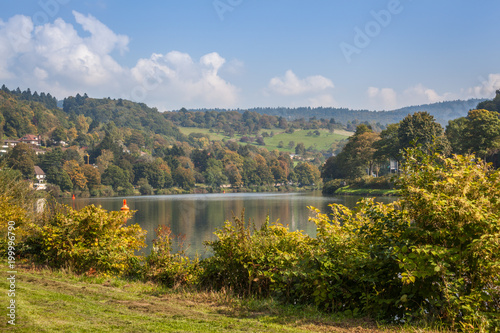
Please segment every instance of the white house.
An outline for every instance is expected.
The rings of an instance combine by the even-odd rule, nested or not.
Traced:
[[[45,178],[46,180],[46,175],[44,171],[38,166],[34,166],[35,175],[37,180],[37,183],[34,184],[34,187],[38,190],[45,190],[46,188],[46,183]]]
[[[28,134],[24,136],[18,141],[23,142],[29,144],[35,145],[36,146],[40,146],[41,144],[41,136],[37,135]]]

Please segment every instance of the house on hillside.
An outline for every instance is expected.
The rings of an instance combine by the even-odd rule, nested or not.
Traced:
[[[7,153],[9,149],[16,146],[19,142],[18,140],[10,140],[6,139],[2,141],[2,145],[0,148],[0,155],[3,155]]]
[[[46,151],[38,148],[33,147],[33,149],[32,149],[35,153],[37,155],[42,155],[46,153]]]
[[[41,144],[41,136],[27,135],[22,138],[18,140],[12,140],[6,139],[2,141],[2,146],[0,146],[0,155],[2,155],[8,152],[8,151],[16,146],[20,143],[27,143],[32,149],[35,153],[36,155],[45,154],[45,150],[43,150],[39,148]]]
[[[36,184],[35,182],[34,185],[35,189],[38,190],[45,190],[46,188],[46,175],[44,171],[38,166],[34,166],[35,175],[37,180]]]
[[[28,134],[24,136],[18,141],[33,145],[38,146],[42,145],[41,144],[41,136],[39,135]]]
[[[3,147],[7,148],[11,148],[16,146],[20,141],[18,140],[12,140],[6,139],[4,140],[3,141]]]

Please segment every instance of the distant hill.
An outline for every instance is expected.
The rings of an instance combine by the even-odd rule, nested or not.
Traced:
[[[449,101],[423,105],[411,106],[389,111],[352,110],[347,108],[320,107],[316,108],[307,107],[295,108],[286,108],[282,107],[274,108],[253,108],[247,110],[264,114],[284,117],[288,120],[304,118],[306,119],[314,117],[318,119],[329,119],[334,118],[337,123],[346,124],[353,121],[378,123],[385,125],[398,122],[408,115],[418,111],[426,111],[433,115],[440,124],[445,127],[450,120],[466,116],[470,109],[475,109],[478,104],[486,99],[470,99],[464,100]],[[191,111],[207,111],[207,109],[199,109]],[[235,111],[243,112],[248,109],[239,109]],[[217,111],[229,111],[227,110],[217,109]]]

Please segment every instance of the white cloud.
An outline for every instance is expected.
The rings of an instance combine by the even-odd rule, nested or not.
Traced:
[[[367,94],[369,98],[370,105],[370,109],[379,110],[383,109],[387,110],[389,109],[393,109],[397,107],[397,94],[394,89],[390,88],[386,88],[368,87]]]
[[[293,72],[292,70],[287,70],[283,78],[275,77],[271,79],[268,85],[269,91],[281,95],[288,96],[299,95],[309,93],[318,93],[330,88],[334,88],[334,84],[331,80],[319,75],[307,77],[303,79],[299,79]]]
[[[369,104],[369,109],[376,110],[390,110],[413,105],[429,104],[449,100],[459,99],[459,96],[455,94],[447,92],[440,95],[434,90],[426,87],[421,84],[417,84],[404,90],[403,92],[398,92],[392,88],[384,88],[370,87],[367,89],[367,93]]]
[[[426,87],[421,84],[418,84],[414,86],[407,89],[403,92],[403,99],[406,105],[412,105],[427,104],[439,102],[449,100],[458,99],[458,95],[452,93],[446,92],[440,95],[434,90]]]
[[[232,59],[220,70],[224,72],[231,75],[238,75],[242,74],[245,70],[245,66],[243,61],[236,59]]]
[[[73,14],[77,23],[81,25],[83,29],[91,34],[90,38],[86,38],[86,42],[92,50],[102,55],[108,54],[116,48],[123,54],[124,52],[128,51],[129,37],[122,35],[117,35],[106,26],[91,15],[85,16],[73,10]]]
[[[31,51],[33,47],[31,41],[31,37],[33,29],[33,24],[30,18],[19,15],[11,17],[7,22],[0,21],[0,79],[3,80],[15,78],[15,73],[9,68],[11,64],[20,54]]]
[[[115,51],[122,53],[128,51],[129,37],[115,33],[94,17],[73,11],[74,19],[90,36],[81,38],[73,25],[59,18],[52,23],[34,27],[31,18],[19,15],[11,18],[6,22],[0,21],[0,79],[8,86],[15,87],[20,86],[29,87],[33,90],[46,91],[60,98],[73,94],[85,92],[97,97],[126,95],[132,99],[167,109],[182,107],[233,107],[238,99],[238,89],[221,77],[219,73],[226,60],[215,52],[202,56],[199,61],[193,61],[189,54],[173,51],[164,55],[152,54],[150,58],[140,59],[132,69],[121,66],[111,55]]]
[[[163,55],[154,53],[149,59],[140,59],[131,72],[138,85],[132,89],[132,99],[140,99],[140,94],[147,94],[155,103],[159,103],[163,100],[175,100],[178,105],[193,105],[211,107],[234,107],[238,99],[238,89],[218,75],[219,70],[224,64],[226,60],[217,53],[212,53],[202,56],[199,62],[195,62],[188,54],[175,51]]]
[[[481,85],[472,87],[467,89],[464,93],[470,98],[490,98],[494,97],[496,90],[500,89],[500,72],[495,74],[489,74],[487,80],[481,79]]]

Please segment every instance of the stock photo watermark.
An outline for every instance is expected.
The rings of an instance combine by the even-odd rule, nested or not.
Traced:
[[[7,257],[8,269],[7,273],[8,289],[9,305],[8,303],[7,310],[8,324],[15,326],[16,322],[16,273],[17,275],[16,266],[16,261],[15,257],[16,253],[15,243],[16,239],[15,232],[15,221],[8,221],[8,233],[7,237],[8,241],[7,246]]]
[[[55,17],[59,13],[61,5],[67,5],[71,0],[48,0],[44,1],[40,0],[38,4],[42,10],[35,13],[32,17],[32,19],[35,25],[42,25],[48,23],[50,19]]]
[[[47,23],[58,14],[62,6],[67,5],[71,0],[41,0],[37,3],[41,10],[36,11],[31,17],[32,21],[34,25],[43,25]],[[23,25],[23,27],[20,31],[16,32],[10,32],[7,37],[14,48],[17,48],[26,43],[31,39],[32,27],[28,25]]]
[[[217,14],[221,21],[225,20],[224,19],[224,15],[228,12],[232,12],[236,7],[240,6],[243,2],[243,0],[214,0],[212,4]]]
[[[133,87],[129,95],[125,94],[121,96],[121,98],[134,101],[135,102],[143,102],[147,97],[149,92],[154,90],[158,88],[162,84],[164,80],[160,77],[161,73],[156,72],[155,73],[149,74],[142,80],[141,84],[137,85]]]
[[[348,64],[352,62],[353,55],[361,53],[363,49],[369,46],[373,39],[380,35],[383,29],[388,27],[391,24],[393,17],[402,13],[404,8],[400,0],[390,0],[387,4],[386,8],[378,11],[374,10],[370,11],[370,16],[374,19],[369,21],[361,28],[358,26],[354,26],[354,35],[352,43],[340,42],[339,46]],[[409,1],[413,0],[406,0]]]

